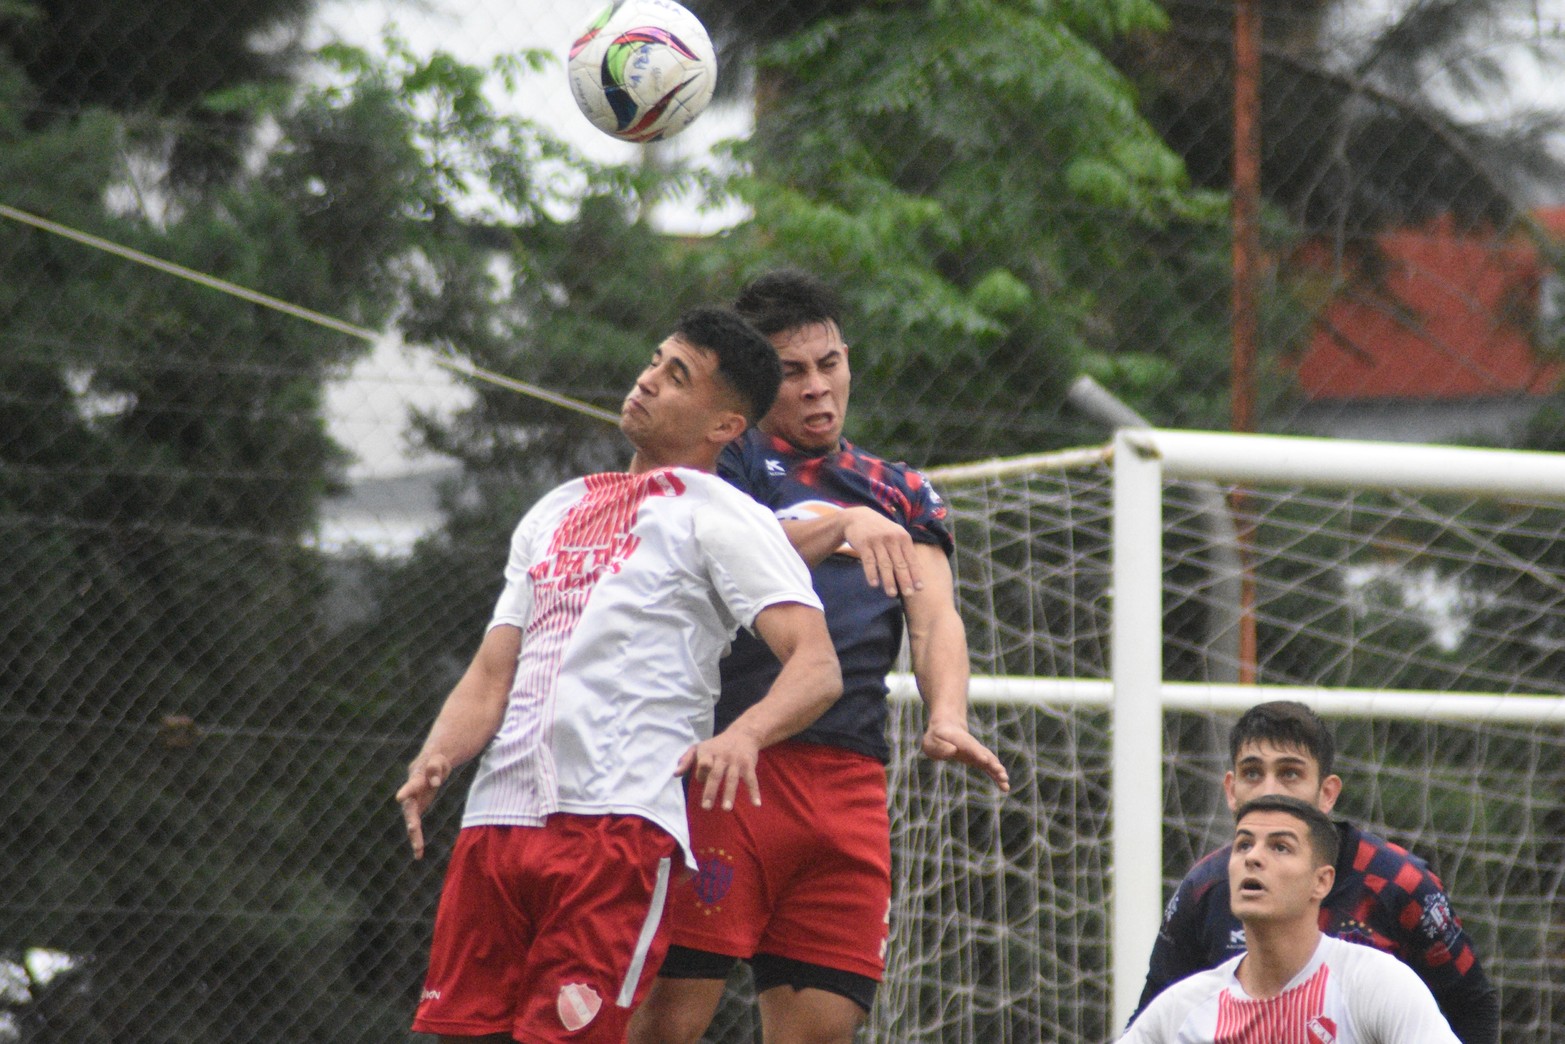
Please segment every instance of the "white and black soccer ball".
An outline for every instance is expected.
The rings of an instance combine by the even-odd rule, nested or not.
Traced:
[[[597,13],[578,35],[569,52],[568,73],[571,90],[578,107],[597,128],[618,139],[641,143],[670,138],[692,123],[710,102],[716,82],[717,68],[714,50],[704,26],[690,11],[672,0],[615,0]]]

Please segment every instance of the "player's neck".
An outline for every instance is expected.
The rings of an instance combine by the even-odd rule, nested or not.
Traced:
[[[631,474],[642,474],[660,469],[680,467],[709,472],[715,471],[717,454],[703,455],[684,453],[661,454],[638,448],[634,453],[626,470]]]
[[[1320,944],[1321,934],[1312,921],[1280,924],[1254,922],[1244,924],[1247,951],[1235,972],[1240,984],[1249,996],[1260,999],[1273,997],[1281,993],[1289,983],[1310,961]]]

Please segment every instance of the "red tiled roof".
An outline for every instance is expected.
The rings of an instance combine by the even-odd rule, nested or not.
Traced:
[[[1313,400],[1390,399],[1449,400],[1552,392],[1565,371],[1560,363],[1538,359],[1530,340],[1536,314],[1541,270],[1534,244],[1519,235],[1502,239],[1455,229],[1445,218],[1422,228],[1384,234],[1378,242],[1387,266],[1378,292],[1360,280],[1336,292],[1318,314],[1311,340],[1293,368],[1306,396]],[[1333,267],[1324,245],[1306,248],[1299,260],[1327,275]],[[1557,235],[1565,234],[1565,207],[1538,212],[1539,221]]]

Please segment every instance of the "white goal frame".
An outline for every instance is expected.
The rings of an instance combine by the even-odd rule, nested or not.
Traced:
[[[971,702],[1110,707],[1112,740],[1110,964],[1113,1026],[1123,1027],[1136,1007],[1162,912],[1163,718],[1165,710],[1236,712],[1269,699],[1298,699],[1329,716],[1565,724],[1565,698],[1502,693],[1456,693],[1208,683],[1166,683],[1162,677],[1163,615],[1163,490],[1169,480],[1203,481],[1232,486],[1334,487],[1358,490],[1521,498],[1565,503],[1565,454],[1306,437],[1128,428],[1117,431],[1108,454],[1112,471],[1112,581],[1110,679],[1086,679],[974,676],[970,686]],[[917,698],[912,676],[900,674],[891,677],[893,699]],[[961,467],[962,475],[1019,470],[1020,460]],[[1101,450],[1083,453],[1102,460]]]

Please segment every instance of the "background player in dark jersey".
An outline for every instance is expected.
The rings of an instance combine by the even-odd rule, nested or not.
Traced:
[[[944,506],[919,472],[871,455],[841,438],[851,379],[837,296],[817,278],[790,269],[761,276],[743,289],[734,304],[778,349],[785,374],[777,402],[758,427],[725,449],[718,473],[774,511],[811,570],[844,675],[844,694],[830,713],[784,746],[768,749],[757,769],[766,804],[743,808],[731,828],[692,808],[692,838],[701,872],[670,896],[673,948],[629,1034],[633,1044],[695,1042],[708,1027],[736,958],[751,961],[766,1041],[849,1042],[869,1009],[884,968],[891,898],[885,763],[889,758],[885,677],[899,652],[905,619],[914,672],[929,715],[921,749],[929,757],[971,764],[1008,790],[1008,775],[996,757],[970,734],[967,724],[968,663],[965,630],[955,607]],[[765,648],[741,635],[723,666],[717,728],[765,692],[777,665]]]
[[[1498,1040],[1498,1000],[1438,878],[1421,858],[1344,820],[1338,821],[1341,844],[1334,885],[1320,907],[1320,929],[1327,935],[1369,945],[1392,954],[1410,966],[1427,985],[1458,1038],[1466,1044],[1492,1044]],[[1225,775],[1224,788],[1231,810],[1263,794],[1289,794],[1331,812],[1343,783],[1332,771],[1335,747],[1330,730],[1307,705],[1289,700],[1258,704],[1243,714],[1229,734],[1233,768]],[[1167,908],[1154,948],[1138,1011],[1172,983],[1231,958],[1245,948],[1244,929],[1231,911],[1228,878],[1229,847],[1203,857],[1184,878]]]

